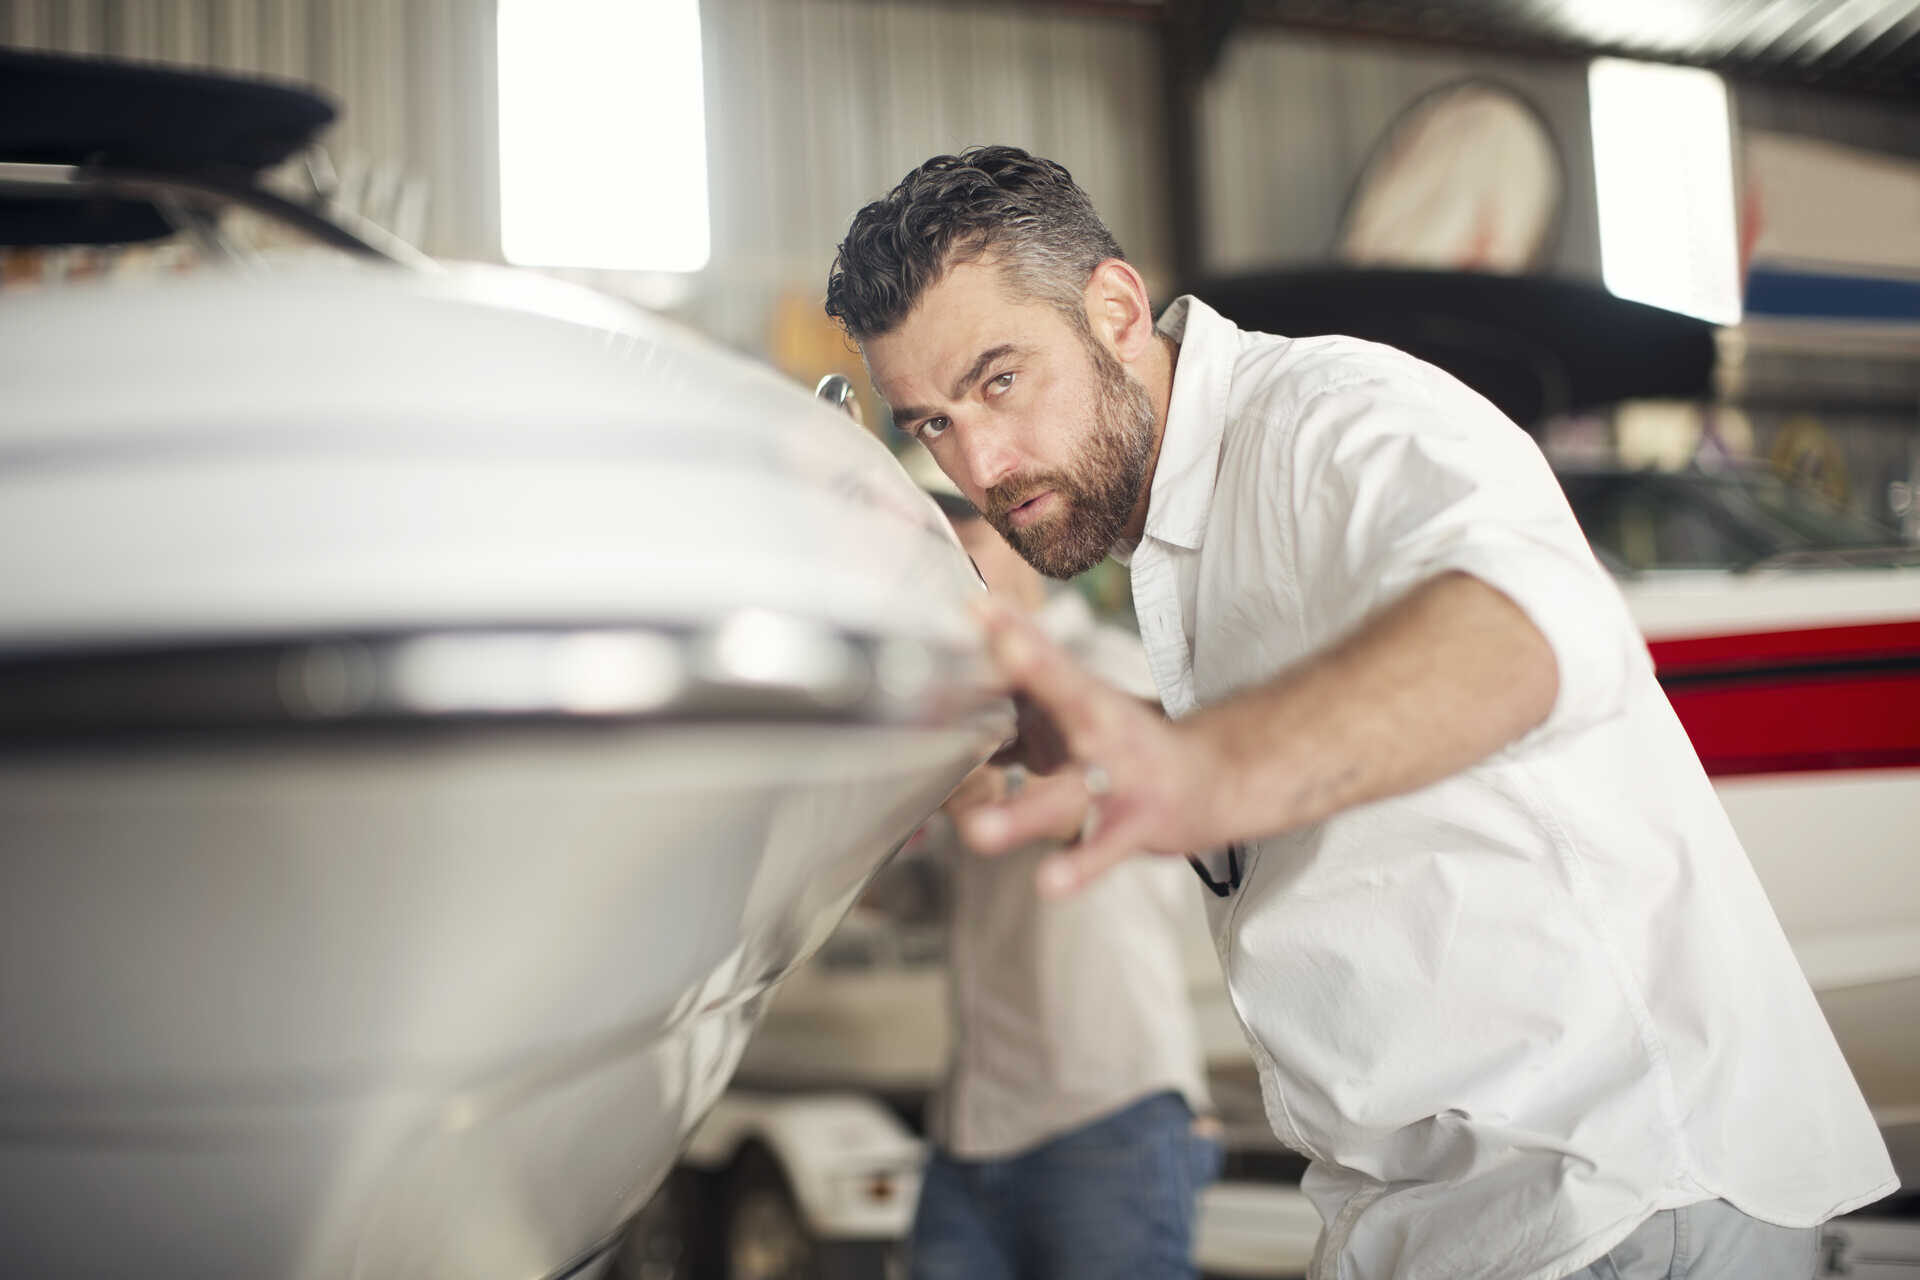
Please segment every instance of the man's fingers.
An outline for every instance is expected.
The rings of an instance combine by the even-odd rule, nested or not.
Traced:
[[[990,763],[998,764],[1019,763],[1038,774],[1050,774],[1058,770],[1067,760],[1066,745],[1058,728],[1047,713],[1024,694],[1016,693],[1014,698],[1017,715],[1017,736],[991,758]]]
[[[1083,889],[1115,866],[1141,853],[1137,834],[1129,829],[1129,824],[1116,824],[1111,830],[1097,833],[1087,843],[1068,846],[1042,860],[1036,876],[1037,888],[1043,896],[1055,899],[1066,897]]]
[[[1131,699],[1083,671],[1029,621],[993,601],[974,601],[975,614],[983,626],[990,656],[1011,689],[1044,714],[1058,732],[1065,759],[1081,766],[1029,784],[1025,793],[1000,804],[983,806],[957,818],[964,841],[981,853],[1000,853],[1046,838],[1064,841],[1078,836],[1094,790],[1101,792],[1100,808],[1130,816],[1094,825],[1085,842],[1067,847],[1043,860],[1038,879],[1039,890],[1052,898],[1072,894],[1143,847],[1147,824],[1133,810],[1139,799],[1122,793],[1147,781],[1139,758],[1143,732],[1160,725],[1144,726],[1145,712]],[[1022,715],[1022,741],[1030,737],[1026,714]],[[1110,772],[1124,763],[1119,779]]]
[[[964,841],[979,853],[997,854],[1043,839],[1066,840],[1078,833],[1089,800],[1084,783],[1077,773],[1031,778],[1018,796],[1004,803],[976,807],[955,817]]]
[[[990,600],[974,601],[975,612],[985,628],[989,653],[1009,685],[1026,696],[1055,723],[1070,751],[1099,726],[1102,699],[1121,696],[1081,670],[1061,648],[1048,639],[1032,621]]]

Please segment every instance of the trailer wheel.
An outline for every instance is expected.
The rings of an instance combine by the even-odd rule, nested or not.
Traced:
[[[609,1280],[719,1280],[717,1228],[713,1203],[724,1190],[719,1176],[681,1166],[672,1171],[629,1228]]]
[[[741,1155],[730,1180],[724,1235],[725,1275],[730,1280],[889,1280],[896,1252],[887,1242],[822,1240],[817,1236],[803,1214],[778,1163],[764,1148],[752,1147]]]

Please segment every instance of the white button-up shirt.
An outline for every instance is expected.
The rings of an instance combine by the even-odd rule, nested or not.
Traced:
[[[1399,351],[1342,337],[1293,340],[1239,330],[1200,302],[1182,297],[1159,323],[1182,346],[1143,539],[1128,558],[1136,609],[1161,701],[1176,718],[1261,683],[1332,642],[1419,582],[1461,570],[1508,594],[1547,638],[1558,661],[1559,696],[1544,724],[1476,766],[1443,781],[1247,847],[1239,887],[1208,907],[1228,988],[1255,1057],[1271,1126],[1313,1162],[1304,1185],[1327,1224],[1314,1275],[1349,1280],[1550,1280],[1590,1264],[1654,1211],[1716,1197],[1776,1225],[1806,1227],[1885,1195],[1897,1186],[1882,1140],[1744,853],[1659,685],[1621,596],[1591,553],[1546,463],[1528,436],[1462,383]]]

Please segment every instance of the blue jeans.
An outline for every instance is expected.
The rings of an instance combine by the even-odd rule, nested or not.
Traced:
[[[1157,1094],[1016,1156],[969,1162],[935,1152],[928,1165],[912,1231],[909,1274],[917,1280],[1151,1280],[1191,1276],[1192,1223],[1198,1191],[1219,1174],[1221,1151],[1217,1141],[1193,1134],[1191,1114],[1179,1094]]]

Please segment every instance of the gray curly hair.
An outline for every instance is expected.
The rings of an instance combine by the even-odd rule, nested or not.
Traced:
[[[1057,307],[1080,331],[1088,328],[1082,295],[1097,264],[1125,254],[1065,167],[1012,146],[985,146],[931,158],[910,172],[886,196],[858,210],[830,270],[825,309],[857,343],[888,332],[906,318],[925,291],[953,265],[993,256],[1003,264],[1008,285],[1024,297],[1042,299]]]

